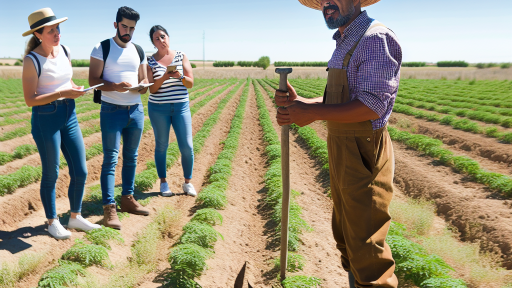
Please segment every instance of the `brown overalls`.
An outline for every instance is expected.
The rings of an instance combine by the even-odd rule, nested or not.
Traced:
[[[389,207],[393,192],[394,158],[392,144],[386,126],[374,131],[370,120],[357,123],[339,123],[327,120],[328,136],[327,140],[329,159],[331,192],[334,205],[332,223],[333,232],[338,248],[342,254],[341,260],[344,269],[353,273],[356,280],[356,287],[397,287],[398,281],[394,274],[395,264],[389,247],[385,240],[391,221]],[[343,64],[344,69],[329,69],[324,104],[350,103],[349,86],[346,69],[353,53],[359,42],[359,40],[345,56]],[[375,26],[380,24],[374,24],[368,30]]]

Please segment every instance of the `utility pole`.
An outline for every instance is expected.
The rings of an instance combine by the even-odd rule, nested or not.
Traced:
[[[205,32],[203,29],[203,71],[205,68]]]

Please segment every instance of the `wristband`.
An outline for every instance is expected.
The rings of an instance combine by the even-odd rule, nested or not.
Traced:
[[[180,80],[183,80],[185,77],[183,74],[180,78]]]

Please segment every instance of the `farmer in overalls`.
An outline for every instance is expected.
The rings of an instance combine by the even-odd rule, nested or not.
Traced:
[[[402,53],[395,34],[382,24],[369,17],[361,8],[373,4],[380,0],[298,0],[305,6],[322,11],[327,25],[330,29],[338,29],[332,38],[336,41],[336,48],[328,64],[328,76],[327,85],[323,97],[308,99],[298,96],[292,86],[288,84],[289,93],[276,91],[276,104],[283,107],[278,109],[277,118],[279,125],[297,124],[302,127],[318,120],[327,121],[328,136],[327,141],[329,158],[331,193],[334,204],[332,222],[333,234],[342,255],[341,260],[343,267],[349,274],[350,287],[397,287],[398,282],[394,272],[395,266],[390,247],[384,242],[392,220],[388,210],[393,194],[394,158],[392,145],[386,125],[391,113],[398,90]]]

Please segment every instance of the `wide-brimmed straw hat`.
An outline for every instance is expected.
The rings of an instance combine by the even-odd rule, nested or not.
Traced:
[[[68,17],[57,19],[57,18],[51,8],[44,8],[36,11],[32,13],[28,16],[28,20],[31,30],[25,32],[21,36],[27,36],[31,34],[35,31],[45,26],[49,26],[67,21]]]
[[[322,8],[319,0],[299,0],[300,3],[310,8],[312,8],[318,10],[322,10]],[[381,0],[361,0],[361,7],[366,7],[376,3],[380,1]]]

